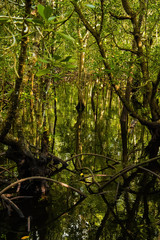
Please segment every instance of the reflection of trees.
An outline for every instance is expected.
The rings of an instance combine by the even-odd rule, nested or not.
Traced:
[[[79,111],[81,112],[78,112],[77,121],[75,125],[76,133],[76,154],[81,153],[82,153],[82,149],[81,134],[81,127],[83,119],[83,111]],[[77,170],[81,168],[81,160],[80,158],[76,158],[75,165],[75,167]]]
[[[117,189],[114,203],[107,200],[107,191],[100,193],[103,199],[107,206],[107,211],[97,231],[96,235],[98,240],[105,227],[105,223],[110,220],[109,211],[114,218],[113,222],[115,221],[117,225],[119,225],[121,229],[118,234],[119,238],[116,239],[152,239],[156,236],[155,226],[156,222],[152,222],[153,218],[152,209],[154,213],[158,218],[157,211],[157,207],[154,208],[156,200],[152,199],[152,197],[155,193],[156,184],[160,177],[159,175],[152,171],[142,166],[143,165],[148,166],[148,163],[155,162],[160,158],[158,157],[148,161],[147,163],[138,164],[134,166],[125,169],[120,172],[114,176],[106,183],[100,188],[102,189],[116,179],[123,176],[123,184],[117,184],[118,188]],[[123,205],[123,210],[119,209],[119,201],[121,201]],[[126,177],[126,173],[130,171],[134,169],[136,170]],[[156,190],[159,192],[159,189]]]
[[[158,67],[153,70],[154,64],[158,58],[154,58],[155,52],[159,50],[157,43],[151,44],[147,36],[153,31],[154,40],[158,39],[158,30],[157,17],[151,21],[145,14],[145,10],[158,14],[149,1],[140,1],[133,6],[126,0],[117,8],[123,11],[126,15],[120,16],[113,12],[108,13],[108,5],[103,1],[96,1],[95,5],[89,4],[85,5],[85,1],[56,1],[46,6],[39,4],[36,10],[30,14],[32,8],[31,1],[25,1],[25,7],[13,1],[5,1],[5,7],[0,7],[4,16],[0,16],[0,23],[5,32],[1,31],[4,50],[7,42],[8,50],[0,60],[3,66],[3,59],[6,59],[5,66],[1,68],[2,78],[1,93],[2,91],[0,115],[2,119],[0,130],[0,142],[6,146],[0,146],[2,152],[0,156],[5,162],[0,168],[0,182],[1,186],[0,197],[2,202],[1,206],[6,208],[12,215],[17,214],[21,219],[27,216],[20,204],[21,201],[37,195],[43,198],[47,190],[51,188],[48,184],[48,180],[61,185],[63,189],[53,186],[55,193],[54,205],[63,211],[52,219],[57,220],[76,208],[78,229],[71,220],[64,225],[70,227],[68,234],[78,231],[82,239],[83,229],[88,224],[87,235],[97,239],[114,238],[137,239],[153,239],[158,229],[155,225],[159,212],[154,194],[159,192],[159,157],[157,157],[159,148],[160,125],[159,121],[160,115],[158,103],[160,75]],[[149,156],[150,160],[140,158],[144,152]],[[67,199],[63,201],[57,194],[66,195]],[[13,69],[9,70],[11,61],[15,63]],[[130,48],[120,48],[126,42]],[[77,67],[70,64],[77,61],[78,57]],[[79,16],[77,21],[77,15],[73,10],[73,6]],[[153,29],[149,27],[149,22],[153,24]],[[76,156],[69,157],[74,151]],[[88,197],[83,202],[84,194]],[[12,17],[14,14],[22,17]],[[9,49],[15,49],[12,54]],[[119,34],[120,29],[124,38]],[[74,56],[75,50],[79,55]],[[86,78],[93,75],[93,79]],[[65,211],[63,203],[67,205]],[[17,37],[17,46],[14,44]],[[117,29],[112,32],[115,25]],[[14,55],[13,60],[8,59]],[[53,153],[61,157],[55,156],[49,152]],[[78,80],[75,85],[76,75]],[[13,15],[12,5],[15,11]],[[20,24],[21,30],[17,30]],[[100,51],[100,58],[97,49]]]
[[[20,239],[24,235],[28,235],[30,231],[34,239],[40,238],[41,240],[47,238],[47,228],[54,228],[54,222],[59,220],[62,216],[74,210],[74,208],[78,206],[85,199],[85,195],[80,197],[75,196],[73,204],[73,199],[69,199],[67,193],[62,197],[61,195],[61,203],[54,206],[52,206],[52,200],[51,195],[43,198],[39,202],[39,198],[33,198],[33,196],[28,196],[14,197],[12,201],[18,200],[18,204],[17,209],[13,208],[14,212],[11,211],[10,217],[4,219],[3,213],[5,212],[1,211],[1,219],[0,217],[1,222],[6,221],[9,225],[6,236],[8,240],[12,235],[12,239]],[[0,194],[1,195],[3,200],[4,200],[4,204],[8,204],[7,208],[13,207],[11,203],[6,201],[6,197],[3,199],[4,194],[3,193],[14,186],[23,181],[26,181],[30,179],[22,179],[6,187]],[[46,180],[57,183],[58,185],[67,187],[69,190],[70,186],[51,179],[46,179]],[[43,177],[33,177],[32,179],[38,179]],[[57,198],[59,197],[57,192]],[[1,223],[0,228],[1,230]]]
[[[126,167],[114,175],[110,177],[109,181],[98,181],[98,178],[102,177],[101,170],[98,173],[93,171],[87,167],[82,167],[81,170],[84,174],[80,180],[85,182],[87,189],[90,194],[94,196],[101,196],[106,206],[107,210],[95,234],[95,239],[103,239],[103,236],[109,236],[108,227],[109,229],[113,223],[114,229],[111,235],[116,237],[116,239],[152,239],[156,236],[155,223],[156,225],[155,219],[153,219],[153,210],[155,213],[157,219],[158,215],[158,211],[156,203],[157,200],[151,197],[155,194],[155,191],[159,192],[159,189],[156,190],[156,184],[160,178],[158,174],[154,171],[147,169],[148,164],[155,162],[160,158],[158,157],[149,160],[145,162]],[[110,191],[108,189],[112,188],[113,197],[109,196]],[[112,160],[103,156],[97,155],[97,157],[107,158],[108,162]],[[73,157],[67,161],[72,161]],[[117,229],[117,233],[115,234],[115,229]],[[75,157],[79,157],[79,155],[75,156]],[[93,154],[88,154],[91,156]],[[109,169],[109,165],[107,169]]]
[[[141,240],[141,231],[146,238],[151,239],[156,235],[155,230],[155,224],[158,219],[158,210],[156,202],[153,196],[154,196],[155,192],[159,192],[158,184],[159,176],[156,171],[158,170],[153,167],[159,157],[158,157],[145,161],[141,163],[131,164],[121,169],[120,161],[114,159],[110,157],[97,154],[86,153],[81,153],[64,161],[58,158],[54,160],[63,166],[59,172],[59,176],[64,177],[64,185],[67,181],[71,186],[75,186],[77,189],[82,188],[81,190],[88,196],[84,201],[78,200],[74,208],[82,210],[77,213],[76,210],[74,214],[82,214],[85,222],[89,222],[93,217],[93,226],[88,230],[88,234],[94,238],[99,239],[103,239],[110,234],[112,240],[113,236],[129,239],[137,238]],[[96,218],[87,206],[85,205],[89,196],[92,200],[90,203],[91,209],[93,203],[93,209],[100,209],[97,205],[101,200],[103,203],[103,208],[102,215],[103,217],[99,223],[98,227],[94,225],[94,222]],[[83,159],[78,169],[72,165],[73,161],[83,155]],[[73,196],[70,191],[68,198],[70,202],[68,205],[69,207],[75,196]],[[64,219],[65,217],[66,210],[59,215],[60,219]],[[58,174],[59,166],[57,163],[52,170],[57,172]],[[152,209],[155,213],[155,219],[153,218]],[[66,217],[65,226],[69,224]],[[111,226],[112,231],[109,234],[108,230]],[[3,173],[8,171],[7,169],[3,169]],[[148,168],[148,166],[152,166],[152,170]],[[80,138],[83,144],[84,139]],[[59,204],[55,200],[55,205]],[[65,165],[65,171],[63,168],[64,163]],[[82,203],[79,206],[78,201]],[[56,232],[55,228],[52,232]],[[62,189],[62,194],[65,193]],[[70,222],[71,225],[75,223]],[[19,206],[18,202],[15,203]],[[81,226],[82,229],[85,226]],[[93,227],[94,231],[91,230]]]

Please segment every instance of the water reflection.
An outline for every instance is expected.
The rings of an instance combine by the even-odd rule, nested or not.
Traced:
[[[0,211],[0,227],[1,239],[12,240],[19,240],[23,237],[28,235],[31,240],[68,240],[83,240],[87,239],[92,240],[103,240],[108,239],[112,240],[123,239],[127,240],[138,239],[158,240],[160,228],[160,214],[159,199],[160,195],[159,186],[159,178],[141,167],[137,168],[128,168],[134,164],[144,162],[140,158],[142,152],[138,144],[147,141],[147,137],[141,138],[141,128],[137,123],[136,128],[129,140],[129,161],[125,172],[122,166],[121,161],[122,149],[119,118],[119,110],[120,106],[116,97],[112,103],[112,109],[108,91],[106,85],[103,90],[98,87],[94,88],[94,95],[90,88],[85,100],[86,104],[84,111],[77,113],[76,106],[77,100],[76,91],[74,86],[61,86],[61,88],[56,87],[56,94],[57,100],[56,107],[56,125],[54,131],[54,154],[60,157],[64,160],[68,159],[68,167],[61,172],[55,175],[54,179],[61,181],[79,189],[87,195],[86,199],[82,198],[75,192],[60,186],[50,185],[50,192],[48,196],[38,199],[33,198],[25,200],[16,200],[15,202],[25,215],[25,219],[21,219],[14,210],[9,217],[6,209]],[[50,108],[48,111],[48,123],[53,133],[53,126],[51,126],[54,121],[55,117],[49,115]],[[80,155],[77,157],[71,157],[76,154]],[[105,155],[104,157],[97,154]],[[86,154],[81,155],[82,152]],[[154,169],[151,170],[155,173]]]
[[[142,188],[136,194],[127,188],[118,190],[119,197],[113,201],[115,197],[115,189],[113,184],[112,189],[108,190],[106,195],[98,195],[94,196],[92,194],[85,199],[78,199],[78,197],[73,194],[72,199],[68,200],[67,192],[63,192],[63,195],[52,192],[48,199],[43,199],[39,200],[35,199],[31,199],[26,201],[21,201],[18,205],[24,213],[25,217],[23,220],[13,211],[9,217],[4,211],[1,211],[0,218],[0,225],[1,239],[12,240],[20,239],[26,236],[33,240],[47,240],[60,239],[64,240],[71,239],[76,239],[80,240],[85,239],[132,239],[158,239],[160,218],[159,220],[159,201],[160,193],[148,192]]]

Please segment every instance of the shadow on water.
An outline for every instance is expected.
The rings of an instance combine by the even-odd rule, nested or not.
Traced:
[[[41,198],[34,198],[22,199],[15,202],[20,210],[21,210],[25,218],[20,218],[16,212],[10,209],[5,209],[0,211],[0,239],[12,240],[25,239],[40,240],[55,239],[56,236],[59,239],[65,239],[68,235],[65,231],[67,223],[67,219],[72,217],[72,212],[73,214],[75,208],[85,199],[81,197],[78,200],[77,195],[74,200],[74,203],[70,203],[67,198],[66,199],[67,194],[63,192],[63,197],[57,195],[53,196],[53,192],[50,196],[44,196]],[[56,198],[61,199],[60,201],[56,202]],[[74,225],[74,222],[70,225]]]
[[[23,213],[25,217],[24,218],[20,218],[17,213],[16,214],[13,210],[9,215],[6,211],[1,211],[0,218],[0,232],[4,234],[0,236],[2,240],[4,235],[4,239],[11,240],[11,239],[15,240],[23,238],[25,236],[29,236],[36,240],[41,239],[45,239],[46,235],[46,230],[48,221],[50,221],[49,216],[50,215],[48,209],[48,202],[44,200],[43,200],[39,202],[38,199],[26,199],[28,200],[24,200],[18,201],[18,206],[21,210]],[[54,216],[53,218],[53,223],[54,221]]]
[[[17,213],[13,211],[9,212],[6,209],[0,212],[0,227],[1,239],[10,240],[30,239],[31,240],[49,240],[60,239],[65,240],[70,239],[72,240],[76,239],[80,240],[85,239],[97,240],[103,239],[118,240],[122,239],[129,240],[135,239],[158,240],[159,224],[159,213],[160,209],[158,204],[160,195],[160,192],[150,192],[151,188],[146,184],[136,193],[131,192],[125,185],[125,189],[119,189],[117,193],[119,194],[115,203],[111,200],[113,196],[112,192],[108,191],[109,195],[103,196],[88,196],[85,200],[76,196],[70,202],[67,196],[67,192],[63,192],[63,196],[52,192],[51,196],[40,199],[34,198],[19,200],[16,203],[26,217],[20,218]],[[147,182],[145,175],[142,180]],[[150,189],[148,192],[146,188]]]

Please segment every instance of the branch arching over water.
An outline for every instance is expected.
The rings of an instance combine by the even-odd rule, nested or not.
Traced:
[[[20,183],[30,180],[38,180],[36,179],[50,181],[60,185],[64,187],[69,188],[74,191],[81,195],[82,197],[86,197],[86,195],[84,193],[77,189],[65,183],[57,181],[58,180],[54,180],[50,178],[39,176],[32,176],[34,177],[29,177],[21,179],[11,184],[5,188],[1,191],[0,192],[0,196],[6,192],[6,191]]]
[[[118,164],[119,162],[120,161],[111,158],[107,156],[98,154],[90,153],[82,153],[75,155],[70,158],[67,160],[65,161],[68,162],[74,159],[75,158],[86,155],[91,156],[99,157],[104,158],[107,160],[113,161],[114,162]]]
[[[123,169],[112,177],[112,178],[103,185],[100,189],[101,190],[103,190],[105,187],[118,178],[122,176],[126,173],[136,168],[140,168],[142,166],[155,161],[159,159],[160,159],[160,156],[157,156],[157,157],[149,159],[149,160],[138,164],[134,164],[130,166],[127,166],[127,167]],[[102,194],[104,193],[100,193],[98,194]],[[145,168],[144,170],[146,170]],[[150,172],[151,174],[151,171]]]

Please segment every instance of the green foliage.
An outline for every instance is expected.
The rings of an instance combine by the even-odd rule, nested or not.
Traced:
[[[69,35],[67,35],[62,32],[57,32],[58,35],[64,39],[65,39],[73,43],[75,40],[74,38]]]
[[[44,70],[39,70],[36,74],[36,76],[40,77],[49,73],[50,73],[50,69],[42,69]]]
[[[68,189],[64,189],[60,186],[53,186],[51,211],[48,207],[48,213],[63,216],[55,223],[57,228],[47,227],[48,232],[54,235],[54,239],[94,239],[109,208],[109,213],[101,234],[101,239],[116,239],[120,237],[127,239],[124,229],[135,239],[147,239],[149,232],[151,240],[155,238],[160,228],[156,225],[159,220],[158,208],[158,200],[151,197],[154,189],[150,188],[147,194],[147,207],[144,202],[145,187],[141,192],[141,179],[139,175],[134,178],[135,169],[127,174],[120,177],[104,188],[106,201],[101,197],[99,185],[102,185],[108,181],[117,173],[122,172],[123,150],[120,121],[124,101],[119,101],[129,93],[128,102],[136,114],[146,121],[152,122],[153,113],[159,115],[159,108],[154,109],[160,99],[159,83],[157,79],[159,68],[160,55],[159,38],[160,27],[159,22],[159,3],[148,2],[144,9],[140,9],[140,3],[144,1],[128,1],[131,7],[137,14],[137,22],[143,14],[139,35],[134,36],[135,30],[133,24],[120,1],[104,1],[76,1],[83,15],[78,17],[77,13],[73,12],[73,7],[70,1],[48,1],[43,5],[33,0],[34,9],[25,21],[29,25],[27,58],[15,121],[10,132],[17,139],[19,135],[19,128],[22,128],[23,136],[28,145],[32,149],[36,160],[42,144],[43,133],[47,131],[49,151],[65,160],[81,152],[101,154],[111,158],[108,165],[107,159],[96,156],[85,155],[68,162],[69,167],[53,177],[85,192],[88,197],[70,213],[66,211],[79,200],[79,196]],[[10,100],[15,87],[15,80],[19,77],[17,73],[21,45],[22,41],[21,34],[24,17],[24,8],[17,1],[1,1],[4,5],[0,10],[0,23],[1,27],[0,36],[1,41],[0,74],[0,118],[5,121],[10,105]],[[133,115],[126,117],[127,153],[128,160],[127,165],[139,163],[145,147],[151,139],[150,132],[139,123],[132,125]],[[156,93],[152,92],[154,105],[146,99],[152,89],[154,83],[157,84]],[[85,108],[83,112],[78,113],[76,109],[77,104],[80,99],[84,102]],[[9,176],[9,172],[1,173],[2,181]],[[145,211],[148,206],[149,227]],[[135,41],[138,36],[141,40],[139,47]],[[0,148],[2,154],[6,150],[1,143]],[[87,29],[89,25],[97,39]],[[125,180],[131,175],[131,183],[129,178],[126,187]],[[158,180],[154,187],[159,191]],[[113,164],[112,158],[117,160],[117,164]],[[9,163],[4,162],[3,166],[8,167]],[[5,233],[0,238],[7,239]],[[79,168],[75,168],[78,161],[80,164]],[[13,170],[17,178],[17,169]],[[147,69],[144,75],[144,65]],[[115,93],[112,86],[116,86]],[[160,118],[156,118],[157,124]],[[129,221],[133,216],[133,222]],[[84,25],[87,20],[88,26]],[[132,97],[136,99],[135,104]],[[137,107],[136,103],[142,105]]]
[[[7,240],[7,239],[5,234],[1,234],[1,239]]]
[[[48,6],[44,7],[43,5],[39,4],[38,3],[37,8],[38,12],[40,15],[46,22],[54,20],[55,18],[53,15],[51,18],[51,14],[53,13],[53,11],[50,6]]]

